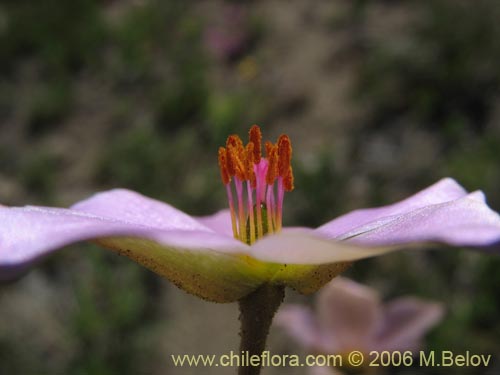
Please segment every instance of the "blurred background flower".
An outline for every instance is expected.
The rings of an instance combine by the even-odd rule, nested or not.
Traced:
[[[335,354],[346,355],[352,351],[360,351],[368,357],[371,351],[397,351],[401,352],[410,351],[414,353],[421,349],[424,335],[442,319],[444,310],[441,304],[409,296],[401,297],[383,304],[376,291],[363,285],[342,277],[338,277],[323,288],[316,298],[316,307],[315,311],[306,306],[289,304],[281,308],[276,317],[275,323],[285,329],[293,338],[310,352],[318,354]]]
[[[21,0],[0,3],[0,203],[10,205],[26,203],[67,206],[97,191],[120,186],[169,202],[186,212],[202,216],[225,206],[225,193],[218,179],[217,148],[231,132],[243,135],[251,124],[259,122],[270,139],[286,131],[294,142],[295,191],[286,198],[287,225],[316,226],[351,209],[392,203],[446,176],[453,176],[470,191],[483,188],[492,208],[500,211],[500,98],[500,3],[495,0],[377,0],[287,1],[221,1],[201,2],[145,0],[49,0],[42,2]],[[234,374],[234,369],[173,368],[168,353],[225,353],[237,347],[237,306],[208,304],[188,296],[132,262],[82,245],[82,252],[69,251],[49,259],[20,282],[0,287],[0,373],[41,374]],[[356,263],[347,276],[375,288],[388,298],[409,293],[444,303],[448,317],[428,336],[427,349],[500,354],[499,258],[459,251],[419,253],[405,252]],[[221,58],[212,53],[205,37],[211,29],[244,36],[236,54]],[[301,353],[302,349],[275,328],[268,343],[275,353]],[[303,374],[302,369],[264,369],[263,374]],[[236,8],[242,20],[237,27],[226,9]],[[310,303],[310,299],[289,293],[288,302]],[[456,368],[454,374],[468,373],[467,368]],[[498,372],[498,361],[488,369]],[[393,374],[405,372],[400,368],[390,370]],[[447,372],[435,367],[435,374]]]

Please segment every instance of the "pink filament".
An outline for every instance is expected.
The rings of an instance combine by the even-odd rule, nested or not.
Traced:
[[[280,232],[282,225],[282,214],[284,195],[285,191],[282,177],[277,177],[277,186],[275,190],[275,184],[266,184],[266,177],[268,166],[268,159],[262,158],[260,162],[254,165],[254,170],[256,178],[256,183],[253,188],[250,181],[246,181],[246,195],[244,191],[243,181],[235,176],[233,177],[238,211],[237,213],[235,209],[235,203],[232,190],[230,183],[226,184],[226,188],[231,216],[233,233],[234,237],[239,239],[243,242],[251,244],[266,234],[264,231],[264,220],[266,221],[268,233]],[[262,203],[265,203],[266,211],[266,216],[263,217]],[[249,231],[247,228],[247,221],[249,224]]]

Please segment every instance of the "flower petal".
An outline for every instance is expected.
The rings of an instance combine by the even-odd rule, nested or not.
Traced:
[[[323,265],[335,263],[341,263],[383,254],[401,248],[397,246],[372,246],[360,245],[344,241],[336,241],[323,238],[317,233],[313,231],[289,231],[283,230],[282,233],[265,237],[253,244],[249,251],[249,255],[256,259],[265,262],[271,262],[289,267],[291,265]]]
[[[498,248],[500,240],[500,216],[489,208],[484,201],[484,195],[478,191],[456,200],[430,205],[402,214],[382,218],[346,234],[346,240],[325,239],[322,231],[301,229],[285,231],[277,235],[267,236],[255,243],[250,250],[250,255],[259,261],[275,263],[278,268],[272,281],[283,283],[304,293],[313,292],[344,270],[351,261],[384,254],[396,250],[407,248],[415,248],[434,242],[457,246],[484,247],[489,249],[494,247]]]
[[[434,242],[458,246],[485,247],[499,246],[500,238],[500,216],[485,204],[482,192],[475,192],[458,199],[442,203],[429,205],[401,214],[381,218],[343,235],[344,240],[335,240],[324,238],[325,232],[318,230],[311,231],[303,230],[284,231],[277,235],[264,237],[252,246],[249,254],[262,261],[284,264],[318,265],[339,262],[347,262],[372,256],[381,255],[393,250]]]
[[[347,352],[354,349],[364,351],[372,349],[371,344],[371,340],[382,318],[382,308],[379,297],[374,290],[344,278],[337,278],[326,286],[320,293],[317,305],[317,311],[321,327],[330,337],[331,341],[335,343],[335,347],[334,353]]]
[[[94,194],[89,198],[79,202],[72,206],[71,209],[89,213],[97,216],[117,219],[121,221],[163,229],[174,230],[174,229],[185,230],[192,230],[211,231],[206,226],[187,214],[166,203],[144,196],[136,192],[125,189],[114,189]]]
[[[280,234],[265,237],[254,244],[249,254],[260,261],[275,263],[278,267],[272,281],[284,283],[303,293],[313,292],[344,270],[351,261],[368,257],[381,255],[394,250],[419,247],[424,244],[439,243],[457,246],[483,247],[490,248],[500,245],[500,216],[489,208],[484,201],[484,195],[478,191],[456,200],[430,205],[399,215],[385,217],[360,227],[346,234],[345,240],[337,240],[322,238],[325,232],[302,229],[289,231],[285,230]]]
[[[230,211],[227,209],[218,212],[212,215],[197,217],[196,218],[198,222],[218,233],[233,237],[233,233],[232,228]]]
[[[404,200],[394,204],[382,207],[357,210],[339,217],[319,227],[317,231],[329,238],[336,238],[356,228],[388,216],[392,216],[408,212],[426,206],[445,202],[457,199],[467,195],[467,192],[454,180],[450,178],[446,178],[439,181],[433,185]]]
[[[344,235],[351,242],[361,245],[390,246],[417,243],[437,242],[456,246],[481,247],[489,247],[498,246],[500,239],[500,216],[486,205],[482,199],[482,193],[477,192],[456,200],[427,206],[403,214],[385,218],[360,227]]]
[[[412,297],[402,297],[387,304],[384,309],[384,315],[383,322],[376,337],[377,345],[377,350],[400,351],[404,351],[408,350],[414,352],[420,349],[422,339],[429,329],[436,325],[442,318],[444,314],[444,310],[441,304],[426,301]]]
[[[0,278],[11,276],[17,271],[23,271],[33,261],[57,249],[75,242],[87,240],[95,240],[100,244],[127,256],[170,280],[188,292],[213,301],[226,302],[237,300],[248,293],[270,277],[270,270],[264,266],[256,267],[245,256],[248,246],[232,238],[215,233],[209,230],[164,230],[98,216],[74,210],[36,207],[10,208],[0,207]]]
[[[278,311],[274,320],[276,324],[285,328],[290,336],[303,346],[313,351],[317,351],[329,353],[331,348],[325,340],[322,332],[311,309],[310,308],[298,305],[286,305]]]
[[[283,230],[281,234],[267,236],[253,244],[249,251],[249,255],[257,261],[264,263],[270,267],[274,266],[274,274],[269,282],[286,285],[304,294],[309,294],[315,292],[331,280],[346,270],[353,260],[384,254],[397,248],[387,247],[373,247],[359,246],[344,242],[328,240],[320,237],[311,230],[307,230],[301,229]]]

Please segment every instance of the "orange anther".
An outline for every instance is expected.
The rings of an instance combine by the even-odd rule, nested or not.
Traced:
[[[229,150],[230,149],[227,149],[226,154],[226,168],[229,176],[231,177],[235,175],[235,167],[233,158],[230,153]]]
[[[245,181],[245,171],[244,160],[242,160],[239,153],[237,148],[232,146],[233,145],[229,145],[228,148],[228,161],[227,165],[229,170],[229,164],[234,171],[234,175],[238,177],[241,181]]]
[[[235,165],[235,159],[231,156],[229,151],[231,146],[237,150],[241,148],[243,148],[243,144],[239,136],[233,134],[228,137],[226,141],[227,155],[227,166],[228,172],[230,176],[234,176],[236,174]],[[240,154],[238,151],[237,153],[238,157]]]
[[[268,185],[272,185],[278,175],[278,149],[277,145],[274,145],[270,144],[271,146],[268,152],[267,159],[268,157],[268,168],[266,176],[266,182]],[[267,147],[267,142],[266,144],[266,149]]]
[[[283,186],[286,192],[287,191],[292,191],[294,188],[294,178],[293,173],[291,165],[283,177]]]
[[[255,155],[254,152],[255,146],[254,148],[254,143],[250,141],[247,145],[246,148],[246,155],[244,163],[245,165],[245,169],[246,179],[250,181],[252,187],[255,188],[256,186],[256,178],[254,170],[254,159]]]
[[[271,149],[272,150],[274,146],[272,142],[268,141],[266,141],[265,144],[266,153],[266,157],[269,159],[271,153]]]
[[[220,169],[221,174],[221,178],[224,184],[225,185],[226,185],[231,181],[231,177],[228,171],[227,154],[227,150],[223,147],[219,147],[218,154],[218,161]]]
[[[226,147],[230,145],[231,145],[234,147],[236,147],[240,145],[243,145],[243,143],[241,139],[238,135],[234,134],[233,134],[229,136],[228,137],[226,141]]]
[[[254,163],[258,164],[260,162],[261,158],[261,152],[262,134],[259,126],[257,125],[253,125],[250,130],[249,133],[249,141],[253,143],[254,145],[253,154],[254,152]]]
[[[226,148],[230,149],[229,148],[229,146],[231,146],[235,148],[237,152],[239,157],[241,158],[243,157],[244,149],[243,143],[241,139],[238,135],[233,134],[228,137],[226,143]]]
[[[278,173],[280,177],[285,177],[289,170],[291,165],[292,150],[291,141],[287,135],[282,134],[279,138],[277,143],[278,147],[278,154],[279,158],[278,165],[279,172]]]

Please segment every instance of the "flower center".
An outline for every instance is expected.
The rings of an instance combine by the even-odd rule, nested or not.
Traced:
[[[282,210],[285,191],[293,191],[293,174],[291,165],[292,147],[288,135],[281,135],[275,144],[268,141],[265,143],[266,157],[262,157],[261,151],[262,137],[260,127],[254,124],[249,131],[249,141],[245,146],[238,135],[231,135],[227,138],[226,147],[220,147],[218,151],[218,158],[222,181],[226,187],[232,223],[232,228],[234,237],[249,245],[266,234],[280,231],[282,226]]]

